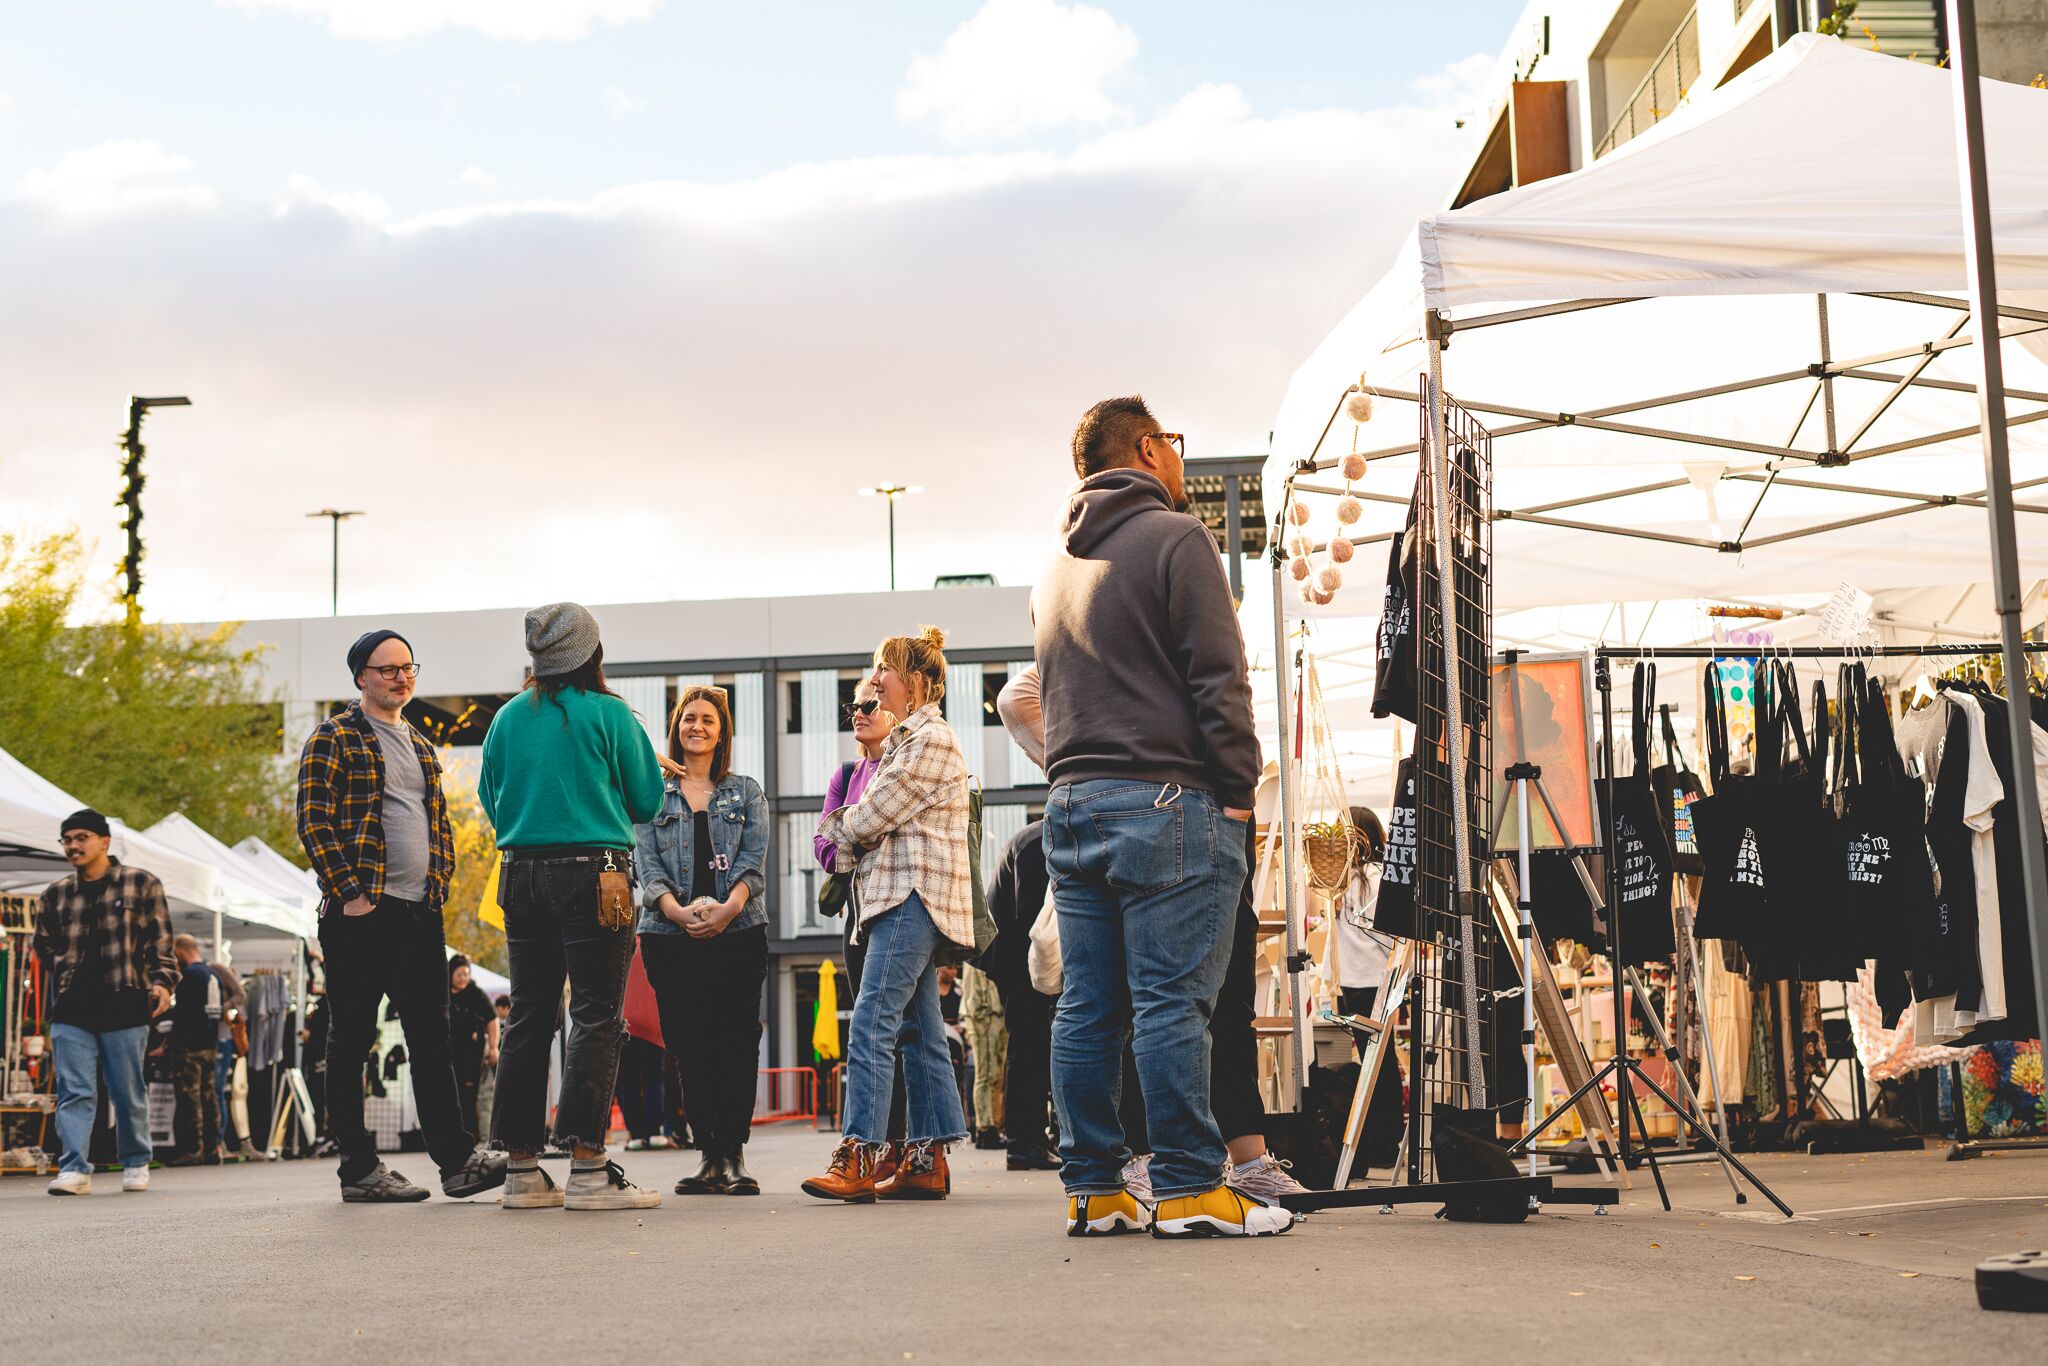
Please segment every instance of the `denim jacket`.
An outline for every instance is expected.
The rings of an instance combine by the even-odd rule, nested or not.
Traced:
[[[716,786],[709,809],[713,848],[713,871],[719,899],[729,898],[734,886],[744,882],[751,892],[746,907],[727,928],[728,932],[766,924],[765,861],[769,835],[769,810],[763,791],[752,778],[730,773]],[[675,778],[665,780],[662,810],[652,823],[636,825],[636,865],[641,882],[641,903],[637,927],[640,933],[684,934],[655,907],[661,895],[671,893],[687,905],[694,875],[694,815],[685,803]]]

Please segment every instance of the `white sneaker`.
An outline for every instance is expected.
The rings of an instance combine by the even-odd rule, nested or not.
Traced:
[[[1149,1174],[1150,1154],[1132,1157],[1127,1163],[1121,1174],[1127,1191],[1144,1205],[1150,1207],[1156,1202]]]
[[[608,1162],[602,1166],[588,1169],[572,1168],[564,1200],[566,1208],[574,1210],[611,1210],[656,1208],[662,1201],[658,1192],[638,1188],[628,1181],[618,1164]]]
[[[647,1146],[652,1149],[666,1149],[671,1146],[669,1137],[662,1134],[656,1134],[647,1139]]]
[[[50,1195],[90,1195],[92,1185],[90,1172],[66,1172],[61,1173],[49,1183],[47,1190]]]
[[[146,1192],[149,1188],[151,1171],[147,1165],[124,1168],[121,1189],[125,1192]]]
[[[1247,1163],[1226,1166],[1223,1184],[1268,1204],[1278,1204],[1282,1196],[1307,1193],[1307,1189],[1290,1175],[1290,1164],[1267,1153]]]
[[[647,1149],[649,1145],[647,1140],[635,1138],[629,1140],[624,1146],[627,1151],[643,1151]]]
[[[563,1207],[566,1195],[545,1170],[536,1165],[530,1169],[509,1169],[503,1186],[502,1207],[509,1209]]]

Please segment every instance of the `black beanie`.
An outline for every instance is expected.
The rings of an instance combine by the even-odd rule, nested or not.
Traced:
[[[75,830],[85,830],[103,837],[110,837],[110,826],[106,817],[90,807],[74,813],[63,820],[60,826],[60,836]]]
[[[398,632],[388,629],[376,629],[361,635],[348,651],[347,660],[351,681],[356,680],[367,665],[370,657],[381,644],[390,639],[398,639],[410,648],[410,642]]]

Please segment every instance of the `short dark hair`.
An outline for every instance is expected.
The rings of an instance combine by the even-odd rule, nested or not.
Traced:
[[[1094,405],[1083,415],[1074,432],[1072,450],[1076,472],[1084,479],[1109,469],[1135,463],[1139,440],[1158,424],[1141,396],[1133,395],[1103,400]]]
[[[493,1005],[505,1007],[509,1009],[511,1002],[509,995],[501,994],[494,998]]]

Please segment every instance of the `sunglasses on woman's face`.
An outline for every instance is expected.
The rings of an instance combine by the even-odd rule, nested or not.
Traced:
[[[871,716],[880,706],[879,699],[870,699],[863,701],[857,701],[847,705],[844,709],[845,716],[850,720],[859,717]]]

